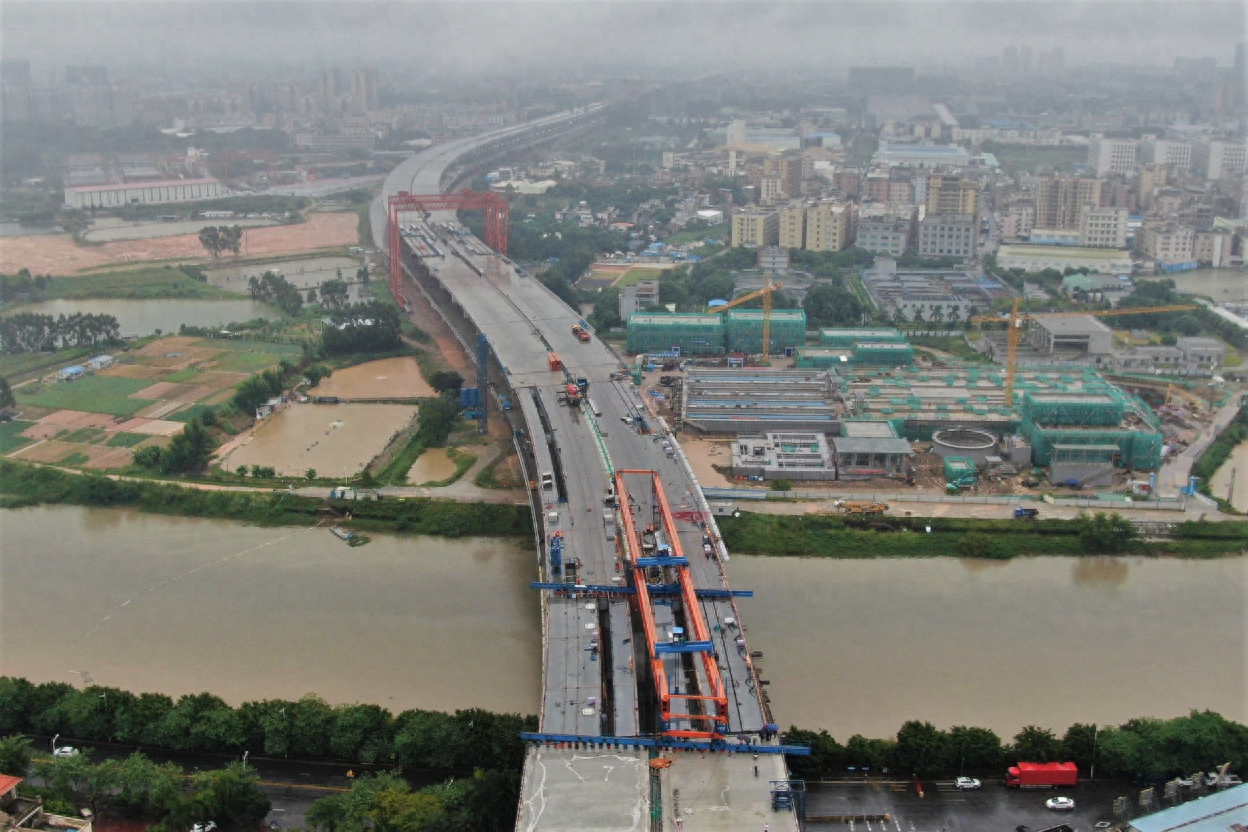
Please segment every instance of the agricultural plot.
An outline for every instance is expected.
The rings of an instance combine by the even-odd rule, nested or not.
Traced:
[[[74,381],[52,381],[49,375],[42,383],[17,390],[20,421],[0,432],[0,453],[38,462],[102,469],[122,468],[130,463],[134,451],[152,444],[164,445],[193,418],[232,397],[235,386],[255,372],[277,365],[283,358],[298,353],[298,348],[254,342],[222,341],[177,336],[157,340],[119,357],[117,363]]]

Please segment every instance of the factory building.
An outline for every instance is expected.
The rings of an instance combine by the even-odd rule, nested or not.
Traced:
[[[216,180],[209,178],[195,179],[137,182],[139,183],[97,185],[63,188],[65,207],[78,208],[102,208],[122,206],[132,204],[155,204],[215,199],[222,196],[221,184]]]
[[[804,370],[761,372],[748,369],[734,370],[697,368],[687,370],[682,383],[678,424],[685,424],[710,434],[755,435],[770,431],[807,431],[834,434],[839,428],[838,408],[832,389],[837,382],[835,373]]]
[[[1109,355],[1112,351],[1112,329],[1094,317],[1086,316],[1030,318],[1026,322],[1026,339],[1035,349],[1048,356],[1070,353],[1094,355]]]
[[[836,469],[825,434],[816,432],[771,432],[757,436],[738,436],[732,445],[733,476],[759,478],[764,480],[785,479],[797,481],[827,481],[836,479]]]

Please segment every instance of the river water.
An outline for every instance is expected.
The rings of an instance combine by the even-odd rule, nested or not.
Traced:
[[[1213,495],[1228,500],[1239,511],[1248,511],[1248,442],[1244,442],[1234,448],[1231,454],[1215,473],[1210,482],[1210,489]]]
[[[262,318],[280,318],[280,313],[267,305],[251,300],[130,299],[94,300],[57,299],[20,307],[12,311],[67,316],[74,313],[111,315],[117,318],[122,335],[148,336],[158,329],[165,333],[176,333],[182,324],[197,326],[216,326]]]
[[[352,549],[325,529],[260,528],[223,521],[142,514],[126,510],[43,507],[0,512],[0,674],[80,683],[83,670],[98,684],[173,694],[210,691],[233,703],[267,697],[294,699],[312,691],[332,702],[378,703],[394,711],[407,708],[452,709],[469,706],[536,714],[540,697],[540,625],[531,552],[510,541],[374,535],[368,545]]]
[[[1245,627],[1248,559],[1210,560],[1034,557],[1000,562],[942,558],[847,560],[736,556],[729,565],[734,587],[753,589],[757,596],[739,602],[751,649],[763,651],[762,668],[779,722],[827,729],[842,743],[853,733],[890,737],[908,719],[930,720],[938,726],[967,725],[988,727],[1009,738],[1027,723],[1063,731],[1073,722],[1118,723],[1137,716],[1173,717],[1194,709],[1210,708],[1241,722],[1248,718],[1248,688]]]
[[[1248,302],[1248,270],[1236,269],[1217,269],[1207,268],[1173,274],[1150,276],[1141,279],[1158,280],[1165,279],[1174,280],[1177,291],[1208,296],[1216,302]]]
[[[315,692],[332,702],[375,702],[394,710],[415,707],[449,710],[470,706],[535,713],[540,699],[540,622],[531,553],[524,542],[375,535],[369,545],[351,549],[323,529],[252,527],[225,521],[145,515],[125,510],[46,507],[0,512],[0,673],[77,683],[83,670],[100,684],[177,694],[207,690],[234,702]],[[942,558],[849,560],[735,556],[728,567],[735,587],[754,589],[757,597],[738,601],[780,723],[829,729],[842,743],[853,733],[889,737],[907,719],[990,727],[1007,738],[1029,723],[1064,731],[1072,721],[1116,723],[1141,715],[1169,717],[1206,707],[1243,722],[1248,718],[1245,627],[1248,560],[1035,557],[998,562]]]

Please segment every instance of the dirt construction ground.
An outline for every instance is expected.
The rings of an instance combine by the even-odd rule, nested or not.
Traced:
[[[12,273],[26,267],[34,274],[68,275],[87,269],[165,259],[206,260],[208,255],[195,234],[112,242],[94,246],[77,246],[68,235],[17,236],[0,239],[0,272]],[[241,255],[248,257],[292,254],[322,248],[354,245],[357,241],[357,217],[355,213],[312,213],[303,224],[245,229]]]

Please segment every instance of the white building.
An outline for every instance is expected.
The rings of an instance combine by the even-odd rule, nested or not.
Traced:
[[[223,195],[220,183],[214,178],[173,180],[128,184],[115,184],[94,186],[68,187],[64,189],[64,203],[67,208],[97,208],[123,206],[129,204],[155,204],[214,199]]]
[[[926,216],[920,224],[918,254],[924,257],[953,257],[961,259],[970,259],[976,257],[978,246],[979,217],[972,214],[941,214]]]
[[[1079,232],[1079,244],[1087,247],[1125,249],[1126,243],[1129,212],[1126,208],[1084,206],[1081,210]]]
[[[1118,274],[1131,274],[1132,262],[1127,252],[1110,249],[1083,247],[1014,244],[1000,246],[997,256],[998,267],[1005,269],[1018,268],[1028,272],[1037,272],[1052,268],[1062,272],[1067,268],[1086,268],[1095,272]]]
[[[1098,177],[1111,173],[1127,174],[1133,171],[1136,164],[1137,145],[1134,139],[1110,139],[1095,135],[1088,143],[1088,163]]]
[[[1151,221],[1145,223],[1137,232],[1136,236],[1138,249],[1143,255],[1162,263],[1173,264],[1189,262],[1193,260],[1193,249],[1195,234],[1194,229],[1189,226],[1167,221]]]
[[[1157,164],[1166,165],[1177,170],[1186,170],[1190,168],[1192,160],[1192,145],[1187,142],[1159,139],[1151,135],[1147,135],[1140,141],[1137,161],[1142,164]]]
[[[1205,142],[1198,142],[1193,146],[1192,163],[1194,173],[1208,180],[1220,180],[1232,178],[1237,174],[1248,169],[1248,145],[1219,140]]]

